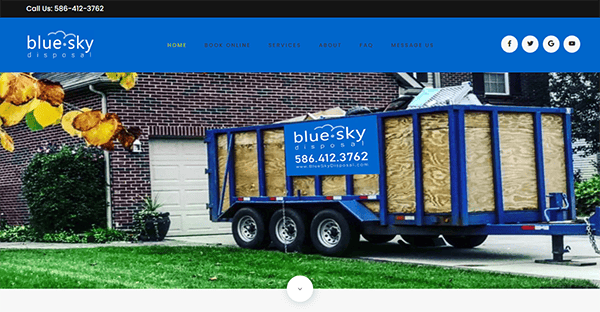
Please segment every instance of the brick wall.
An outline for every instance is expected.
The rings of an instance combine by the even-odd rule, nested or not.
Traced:
[[[132,224],[132,216],[141,203],[140,196],[150,195],[150,176],[148,142],[150,135],[173,134],[197,137],[205,128],[231,127],[266,124],[304,114],[339,106],[345,109],[356,106],[384,107],[398,96],[398,88],[391,75],[382,73],[152,73],[140,73],[137,86],[129,91],[118,88],[104,89],[108,97],[108,110],[119,115],[126,126],[138,126],[145,132],[141,139],[144,153],[134,154],[124,151],[120,146],[110,155],[113,199],[113,221],[118,228],[129,228]],[[15,177],[7,178],[14,187],[10,191],[11,203],[0,202],[0,210],[10,217],[10,223],[23,222],[27,215],[26,205],[19,198],[20,180]],[[54,129],[60,134],[50,134],[47,129],[40,132],[39,138],[27,143],[32,148],[19,152],[20,158],[16,159],[12,171],[21,171],[33,154],[33,150],[41,143],[58,135],[61,140],[70,141],[61,129]],[[80,108],[80,102],[93,101],[98,104],[101,96],[87,92],[77,98],[68,99]],[[14,139],[25,143],[32,134],[25,131]],[[15,155],[0,151],[0,165]],[[0,179],[4,180],[5,169],[0,166]]]
[[[471,82],[473,81],[472,73],[440,73],[440,77],[441,87],[456,86],[468,81]]]

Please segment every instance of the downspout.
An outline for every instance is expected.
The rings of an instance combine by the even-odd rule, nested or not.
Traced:
[[[437,72],[435,73],[434,74],[434,88],[441,88],[441,73]]]
[[[110,166],[110,160],[108,151],[104,150],[105,168],[106,197],[107,205],[106,211],[107,223],[107,229],[113,229],[112,222],[112,206],[111,189]],[[103,114],[107,114],[107,98],[106,94],[102,92],[95,89],[93,85],[89,84],[89,90],[97,94],[101,95],[101,110]]]

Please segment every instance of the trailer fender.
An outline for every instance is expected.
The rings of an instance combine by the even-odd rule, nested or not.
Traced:
[[[244,205],[234,204],[228,209],[220,215],[217,219],[217,221],[222,221],[224,220],[233,218],[233,217],[237,211],[244,207],[252,207],[252,205]]]
[[[339,201],[340,205],[343,207],[360,222],[379,221],[378,217],[370,210],[365,206],[359,202],[355,200],[348,200],[346,201]]]

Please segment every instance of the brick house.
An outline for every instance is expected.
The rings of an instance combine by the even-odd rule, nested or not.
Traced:
[[[137,85],[130,92],[109,81],[100,73],[48,73],[35,76],[61,82],[66,91],[65,102],[77,107],[101,108],[103,95],[90,91],[90,86],[105,95],[108,111],[119,115],[126,126],[137,126],[143,129],[141,153],[131,153],[118,146],[110,155],[112,223],[115,228],[132,228],[132,217],[141,204],[141,197],[160,192],[164,210],[170,212],[172,221],[170,235],[196,234],[219,231],[229,231],[229,226],[210,222],[205,207],[207,201],[206,150],[202,139],[207,128],[266,124],[304,114],[339,106],[345,110],[355,106],[383,107],[396,99],[405,81],[396,74],[378,73],[140,73]],[[81,144],[83,140],[69,137],[59,126],[32,133],[23,122],[7,130],[15,141],[15,153],[0,151],[0,179],[2,186],[2,198],[0,202],[0,213],[11,225],[28,223],[28,212],[26,204],[21,197],[21,174],[38,147],[45,142]]]
[[[213,128],[266,124],[301,115],[338,106],[345,109],[357,106],[384,107],[403,94],[416,94],[422,86],[437,87],[455,86],[471,80],[474,91],[483,103],[499,105],[532,105],[545,106],[549,101],[547,74],[489,73],[140,73],[137,85],[130,92],[109,81],[102,73],[48,73],[35,76],[61,82],[66,91],[65,102],[77,107],[101,108],[104,94],[108,111],[118,114],[125,125],[143,128],[142,153],[130,153],[117,145],[116,151],[110,153],[111,201],[111,223],[116,229],[132,228],[132,216],[139,208],[142,196],[160,193],[164,211],[170,211],[172,223],[169,235],[185,235],[231,231],[228,224],[210,223],[205,205],[207,201],[206,150],[202,140],[206,129]],[[33,133],[22,123],[8,129],[16,144],[15,153],[0,151],[0,180],[2,184],[2,198],[0,202],[0,213],[11,225],[28,223],[28,210],[21,196],[21,174],[38,147],[45,142],[81,144],[82,139],[69,137],[60,127],[52,127]],[[90,86],[99,93],[91,92]]]

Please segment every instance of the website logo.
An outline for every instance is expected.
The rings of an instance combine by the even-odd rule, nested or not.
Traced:
[[[294,141],[295,144],[307,143],[312,144],[322,144],[324,149],[324,144],[329,143],[332,147],[336,144],[331,142],[336,141],[340,143],[340,147],[345,147],[347,144],[353,147],[357,144],[361,144],[364,145],[364,136],[367,129],[365,128],[353,128],[341,125],[335,126],[328,124],[327,124],[313,128],[313,131],[305,130],[302,132],[293,131]],[[296,146],[297,151],[300,146]]]
[[[62,30],[58,30],[44,35],[27,35],[26,41],[27,45],[27,58],[61,59],[88,58],[92,56],[92,48],[94,43],[94,39],[89,39],[74,33],[68,33]]]

